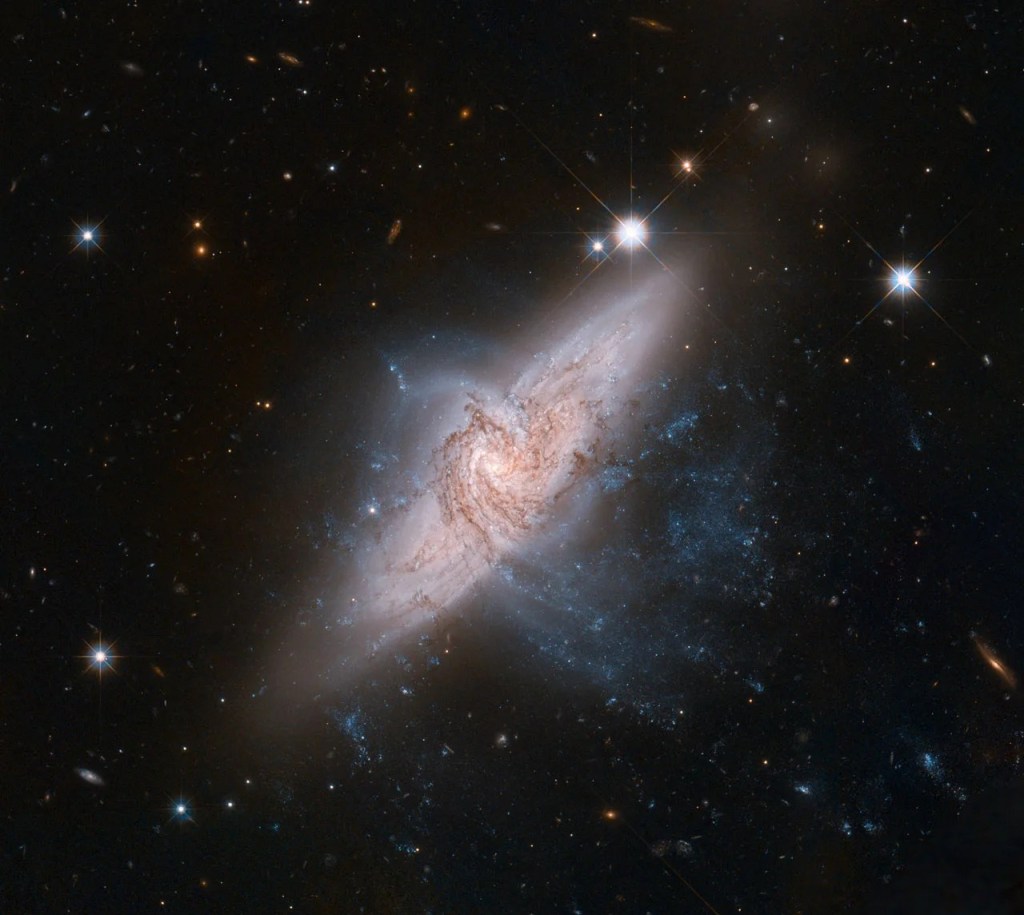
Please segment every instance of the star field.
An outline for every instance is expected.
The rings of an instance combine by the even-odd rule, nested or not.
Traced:
[[[0,556],[0,769],[8,780],[0,856],[0,912],[1020,912],[1024,634],[1020,617],[1021,313],[1016,286],[1021,256],[1018,11],[988,6],[575,4],[377,5],[282,0],[231,11],[128,3],[40,8],[6,27],[2,273],[4,512]]]

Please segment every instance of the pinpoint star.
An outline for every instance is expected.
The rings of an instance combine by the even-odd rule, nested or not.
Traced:
[[[114,670],[114,661],[120,657],[113,653],[113,644],[104,642],[101,636],[98,642],[92,644],[86,643],[86,654],[79,656],[87,661],[87,670],[95,671],[101,681],[105,670]]]
[[[184,798],[180,797],[173,800],[169,808],[171,814],[168,821],[177,821],[180,826],[186,823],[190,823],[195,822],[189,802]]]
[[[875,303],[851,328],[840,340],[844,340],[874,314],[881,306],[898,292],[902,304],[906,304],[908,294],[921,303],[963,343],[973,349],[968,341],[935,307],[922,293],[918,287],[918,271],[970,215],[970,212],[963,217],[927,251],[925,255],[910,266],[903,262],[898,266],[886,259],[872,243],[845,219],[847,226],[874,255],[878,257],[888,271],[888,290]]]
[[[93,248],[102,252],[103,250],[99,243],[101,235],[100,230],[103,220],[94,224],[87,218],[84,225],[72,220],[76,230],[70,237],[74,242],[71,252],[81,249],[85,250],[87,257]]]
[[[596,261],[598,266],[601,262],[609,257],[609,253],[606,237],[597,237],[587,236],[586,255],[585,259]]]

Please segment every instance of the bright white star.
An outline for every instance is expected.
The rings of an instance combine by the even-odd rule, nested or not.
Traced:
[[[94,248],[102,252],[100,241],[102,235],[100,227],[103,221],[94,224],[87,220],[84,226],[72,220],[76,230],[71,237],[73,241],[72,253],[82,247],[88,255]]]
[[[86,645],[86,654],[80,656],[87,662],[87,669],[96,672],[101,680],[105,671],[114,669],[115,662],[120,656],[113,654],[113,645],[101,639],[95,643]]]
[[[842,338],[844,340],[874,314],[881,306],[898,292],[901,303],[906,304],[908,294],[912,295],[916,301],[921,303],[963,343],[967,346],[973,348],[969,342],[921,293],[917,288],[918,280],[917,272],[929,259],[949,238],[971,214],[972,210],[965,215],[918,260],[907,266],[906,261],[901,260],[900,267],[886,259],[872,243],[847,221],[847,226],[860,240],[871,253],[876,256],[888,271],[888,289]],[[924,285],[933,285],[930,278]],[[891,325],[891,320],[887,318],[886,323]],[[849,363],[849,356],[843,361]]]
[[[169,806],[170,816],[168,822],[176,820],[180,825],[195,822],[187,799],[179,797],[173,800]]]
[[[646,236],[646,230],[642,222],[632,218],[625,220],[621,220],[617,232],[620,244],[627,247],[632,248],[642,244]]]

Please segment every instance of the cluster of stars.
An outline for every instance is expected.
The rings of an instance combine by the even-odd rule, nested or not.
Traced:
[[[197,259],[201,259],[205,258],[211,254],[211,250],[206,240],[200,240],[193,245],[192,252]],[[190,235],[195,232],[206,234],[203,218],[195,218],[191,220],[189,232]]]
[[[86,651],[81,657],[86,663],[86,671],[95,672],[101,681],[105,671],[115,671],[115,662],[124,656],[115,653],[115,643],[104,639],[100,635],[96,642],[86,643]],[[180,825],[195,822],[193,804],[186,798],[180,795],[170,800],[166,809],[169,814],[168,822],[176,822]],[[74,769],[76,775],[88,784],[98,788],[106,787],[107,781],[98,773],[88,768],[78,767]],[[236,800],[228,798],[223,804],[224,810],[233,811],[236,807]],[[250,787],[253,780],[246,778],[244,783]],[[188,752],[188,746],[182,746],[182,752]],[[158,667],[152,668],[163,676]]]
[[[82,224],[72,219],[74,231],[70,236],[72,242],[71,253],[81,250],[85,252],[87,258],[94,251],[105,253],[100,241],[103,236],[101,229],[104,220],[93,222],[87,218]],[[199,260],[215,254],[206,240],[199,240],[192,245],[192,254]],[[195,218],[190,220],[188,234],[199,232],[206,234],[203,219]],[[290,180],[290,173],[286,173],[285,180]]]
[[[608,257],[620,248],[631,250],[640,247],[646,247],[646,241],[648,234],[644,221],[630,217],[618,220],[612,236],[616,243],[609,249],[607,237],[595,238],[590,241],[588,257],[603,259]]]
[[[665,202],[687,181],[697,177],[697,161],[706,162],[728,138],[729,133],[709,152],[694,156],[674,154],[677,169],[675,184],[644,217],[616,215],[602,199],[582,181],[578,174],[565,162],[513,112],[513,116],[526,131],[556,160],[575,182],[593,198],[614,220],[612,230],[605,236],[588,238],[586,259],[596,261],[595,265],[580,282],[580,286],[607,260],[622,247],[631,253],[642,247],[666,270],[672,272],[648,244],[653,217]],[[890,288],[851,329],[851,333],[873,314],[889,297],[897,292],[903,301],[907,295],[914,295],[952,332],[964,343],[970,346],[963,337],[920,292],[917,271],[928,258],[942,245],[963,221],[962,218],[919,262],[910,266],[903,264],[896,266],[888,261],[858,232],[850,227],[873,253],[880,258],[890,272]],[[751,102],[748,106],[748,117],[760,109],[759,103]],[[814,224],[819,233],[825,230],[824,222],[817,218]],[[986,366],[991,364],[990,358],[985,354],[981,359]],[[842,360],[845,365],[852,363],[848,356]],[[502,105],[500,110],[510,110]]]

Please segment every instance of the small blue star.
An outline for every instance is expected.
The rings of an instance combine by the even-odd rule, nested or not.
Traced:
[[[170,807],[171,816],[170,819],[176,821],[180,824],[194,822],[191,809],[186,799],[180,797],[173,801]]]

